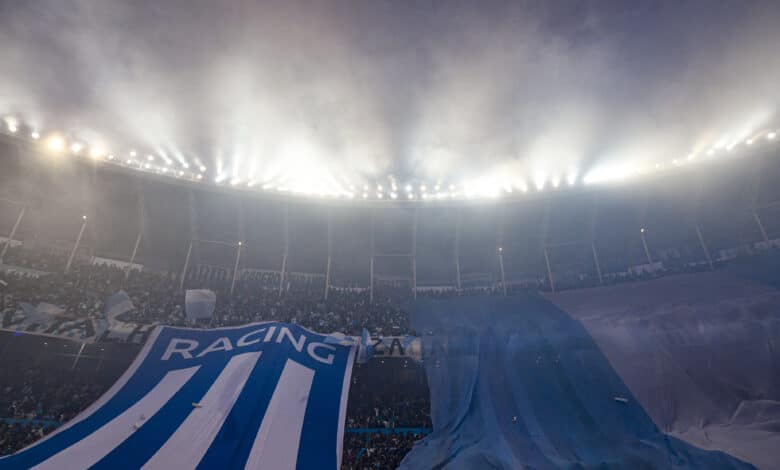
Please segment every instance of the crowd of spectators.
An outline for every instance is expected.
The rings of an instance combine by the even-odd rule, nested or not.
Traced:
[[[409,291],[399,288],[378,287],[373,293],[359,288],[332,289],[325,295],[324,280],[315,276],[289,275],[281,283],[279,273],[258,271],[244,275],[231,289],[230,272],[196,265],[185,278],[184,288],[209,287],[217,293],[218,302],[214,318],[204,326],[218,327],[270,320],[294,323],[321,332],[338,331],[358,335],[364,327],[376,335],[398,336],[412,333],[407,316],[401,306]],[[64,261],[60,255],[13,248],[9,250],[4,263],[45,272],[34,277],[24,272],[4,272],[0,277],[5,282],[0,299],[4,327],[21,309],[21,303],[49,303],[64,309],[69,316],[96,320],[104,317],[104,300],[121,289],[127,292],[135,308],[121,317],[122,321],[147,324],[185,325],[184,292],[175,274],[129,271],[110,265],[95,265],[77,261],[67,274],[63,274]],[[395,468],[418,439],[431,428],[428,391],[422,366],[405,359],[389,359],[384,367],[355,366],[348,407],[343,464],[344,469],[374,469]],[[110,386],[112,375],[96,381],[98,374],[82,371],[74,374],[70,369],[39,355],[32,354],[0,370],[0,455],[13,452],[31,443],[70,419],[91,403]],[[706,264],[692,263],[603,275],[603,283],[626,282],[653,278],[675,272],[708,269]],[[560,276],[556,288],[592,286],[599,282],[590,273],[572,277]],[[541,279],[507,285],[507,292],[548,289],[548,279]],[[500,286],[467,287],[461,294],[501,294],[505,290]],[[449,296],[458,294],[452,290],[440,289],[419,293],[428,296]]]

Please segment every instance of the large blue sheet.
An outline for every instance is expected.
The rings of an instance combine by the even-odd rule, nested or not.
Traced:
[[[401,464],[402,469],[634,468],[754,468],[724,453],[702,450],[661,433],[622,381],[580,323],[541,297],[529,295],[509,297],[473,297],[445,300],[423,299],[411,305],[412,326],[423,335],[423,350],[432,403],[433,432],[414,447]]]

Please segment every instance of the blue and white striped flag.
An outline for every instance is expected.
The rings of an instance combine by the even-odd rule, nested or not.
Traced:
[[[15,454],[0,459],[0,468],[72,469],[93,468],[130,469],[267,469],[278,470],[309,469],[340,470],[347,397],[356,346],[327,343],[324,336],[294,325],[270,322],[240,327],[202,330],[158,326],[132,365],[105,395],[78,416],[41,441]]]
[[[199,289],[195,290],[187,290],[185,296],[185,315],[190,322],[198,319],[208,319],[212,318],[215,309],[216,301],[216,295],[213,291],[206,289]]]

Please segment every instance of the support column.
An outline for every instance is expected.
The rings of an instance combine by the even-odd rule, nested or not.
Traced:
[[[145,212],[144,193],[141,186],[138,193],[138,202],[139,224],[138,232],[131,255],[129,263],[134,264],[137,254],[143,235],[144,227]],[[130,269],[128,268],[125,273],[125,279],[129,276]]]
[[[761,233],[764,242],[768,242],[768,237],[762,222],[755,208],[752,210],[753,216],[753,217]],[[1,263],[2,259],[0,256],[0,261]]]
[[[603,285],[603,281],[601,269],[597,251],[595,246],[595,242],[591,240],[591,245],[593,257],[600,285]]]
[[[187,252],[185,259],[185,261],[182,272],[180,278],[179,289],[182,290],[184,286],[185,277],[187,273],[190,261],[192,251],[193,247],[193,240],[191,239]]]
[[[697,235],[706,258],[709,265],[710,271],[714,270],[714,266],[707,246],[703,238],[698,221],[695,225]]]
[[[640,229],[640,234],[642,242],[646,256],[648,264],[652,264],[652,260],[646,240],[645,235],[645,228],[643,227],[641,228]]]
[[[289,206],[285,206],[284,219],[283,223],[284,239],[284,247],[282,264],[280,276],[279,292],[279,296],[281,296],[283,292],[287,266],[287,260],[289,252]]]
[[[501,218],[499,224],[498,246],[497,251],[500,270],[501,282],[504,297],[507,295],[507,291],[503,255],[504,228],[505,212],[505,208],[503,208],[501,214]]]
[[[551,265],[549,260],[549,256],[547,242],[547,236],[549,228],[549,221],[551,214],[551,199],[548,198],[547,203],[546,211],[543,219],[542,228],[542,237],[541,237],[543,252],[546,264],[548,279],[551,289],[553,293],[555,292],[554,281],[551,269]]]
[[[375,214],[372,208],[371,219],[371,227],[370,250],[370,282],[369,289],[370,299],[370,303],[373,303],[374,283],[374,274],[375,252]]]
[[[545,243],[544,250],[544,256],[545,258],[548,275],[548,277],[552,293],[555,293],[555,288],[549,258],[547,245]]]
[[[10,233],[7,241],[4,245],[2,251],[0,254],[0,264],[2,264],[8,249],[13,241],[19,226],[24,216],[26,211],[26,207],[22,206]]]
[[[330,285],[331,274],[332,260],[332,222],[331,213],[329,210],[328,214],[327,227],[327,251],[328,249],[327,262],[325,284],[325,288],[324,297],[327,301],[328,298]]]
[[[82,342],[74,360],[71,370],[74,371],[76,368],[79,360],[85,347],[86,343]]]
[[[598,193],[594,194],[593,206],[591,214],[589,232],[589,237],[591,244],[591,249],[600,285],[603,285],[603,278],[598,255],[595,244],[595,228],[597,220],[599,205]]]
[[[70,254],[65,267],[65,273],[67,274],[71,268],[72,262],[79,247],[87,224],[87,216],[83,214],[82,219],[82,224],[80,229],[76,240]]]
[[[237,245],[237,251],[235,261],[234,268],[231,281],[231,287],[230,291],[231,297],[234,293],[235,284],[238,274],[238,270],[243,246],[243,242],[239,241]]]
[[[413,298],[417,298],[417,278],[416,265],[417,239],[418,217],[418,208],[415,208],[414,213],[413,223],[412,240],[412,255],[411,259],[412,277],[412,288]]]
[[[460,263],[459,256],[460,227],[461,223],[460,216],[460,212],[458,209],[456,217],[455,235],[454,250],[454,258],[456,270],[456,286],[458,295],[461,295],[461,288],[462,290],[461,281]]]

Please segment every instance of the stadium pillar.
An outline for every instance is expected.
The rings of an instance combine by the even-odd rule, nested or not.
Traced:
[[[715,269],[707,246],[703,238],[698,221],[695,225],[696,230],[699,241],[702,248],[711,271]]]
[[[545,243],[544,250],[544,256],[545,258],[548,275],[548,277],[552,293],[555,293],[555,287],[550,264],[547,245]]]
[[[80,347],[77,353],[72,366],[72,371],[76,369],[79,360],[85,347],[86,343],[82,342]]]
[[[328,214],[327,225],[327,251],[328,249],[326,270],[325,287],[324,297],[326,300],[328,299],[330,283],[331,274],[332,256],[332,223],[330,210]]]
[[[648,264],[652,264],[652,260],[646,240],[645,235],[645,229],[641,227],[640,231],[640,235],[646,256]]]
[[[416,263],[417,241],[418,213],[418,208],[415,208],[414,213],[413,221],[412,242],[412,255],[411,259],[412,277],[412,288],[413,298],[417,298],[417,282]]]
[[[0,264],[2,264],[7,251],[13,240],[24,216],[26,211],[26,207],[22,206],[6,242],[3,247],[2,252],[0,252]]]
[[[597,252],[594,241],[591,241],[591,244],[592,252],[597,273],[600,285],[603,285],[602,273],[601,271],[600,264]]]
[[[752,211],[753,217],[761,233],[764,242],[768,242],[768,237],[762,222],[755,208]],[[0,257],[0,262],[2,261],[2,257]]]
[[[78,249],[80,245],[87,223],[87,215],[82,216],[82,223],[76,240],[70,254],[65,267],[65,273],[68,273],[71,267],[73,260]]]
[[[597,220],[599,204],[598,193],[595,193],[594,198],[590,221],[589,232],[589,238],[591,242],[591,249],[600,285],[603,285],[603,279],[598,254],[595,245],[595,227]]]
[[[503,294],[505,297],[507,294],[505,272],[503,258],[504,225],[505,209],[504,207],[501,213],[501,217],[499,223],[498,246],[497,251],[500,270],[501,282]]]
[[[279,292],[279,296],[281,296],[283,291],[286,274],[288,253],[289,253],[289,206],[285,206],[284,219],[283,223],[284,239],[284,247],[281,271],[280,276]]]
[[[186,276],[190,261],[193,245],[193,240],[191,239],[187,252],[185,259],[185,261],[182,272],[180,277],[180,281],[179,290],[183,289],[184,285],[185,277]]]
[[[237,252],[231,282],[231,287],[230,292],[231,296],[233,295],[235,286],[236,279],[238,275],[238,270],[243,246],[243,242],[239,241],[237,245]]]
[[[454,258],[456,270],[456,286],[458,295],[461,295],[461,275],[460,266],[459,253],[460,231],[461,219],[460,211],[458,209],[456,217],[455,235],[454,252]]]
[[[138,201],[139,223],[138,233],[135,242],[130,258],[130,262],[132,265],[135,261],[140,243],[142,239],[144,227],[145,206],[144,199],[144,193],[142,187],[138,193]],[[131,269],[128,268],[125,273],[125,277],[127,278]]]
[[[370,283],[369,287],[370,301],[371,305],[373,303],[374,281],[374,273],[375,251],[375,214],[372,208],[371,217],[371,226],[370,249]]]

